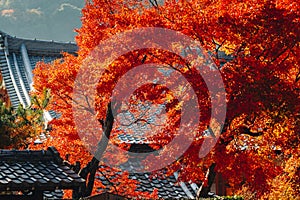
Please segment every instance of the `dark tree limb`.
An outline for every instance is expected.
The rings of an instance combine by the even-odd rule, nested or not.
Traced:
[[[210,193],[211,187],[215,179],[216,173],[214,169],[215,169],[216,164],[215,163],[211,164],[208,170],[206,175],[207,183],[205,186],[203,182],[202,184],[198,190],[197,193],[197,198],[203,197],[206,198],[210,197],[208,195],[209,191]]]
[[[86,183],[81,190],[73,193],[73,199],[77,199],[81,197],[86,197],[91,195],[93,188],[95,179],[95,175],[98,169],[99,163],[104,153],[107,148],[111,132],[113,127],[114,119],[111,102],[109,103],[107,108],[106,117],[104,121],[98,121],[103,125],[103,132],[101,140],[97,143],[97,148],[91,161],[83,168],[79,171],[79,175],[86,180]]]

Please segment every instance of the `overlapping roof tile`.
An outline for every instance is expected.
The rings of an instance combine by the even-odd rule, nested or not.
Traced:
[[[86,181],[78,175],[67,166],[63,162],[58,153],[53,147],[49,147],[47,151],[41,150],[36,151],[26,150],[0,150],[0,191],[24,191],[28,190],[31,191],[36,190],[49,191],[44,193],[44,195],[50,197],[53,192],[58,189],[74,189],[81,186]],[[54,193],[57,195],[57,192]]]

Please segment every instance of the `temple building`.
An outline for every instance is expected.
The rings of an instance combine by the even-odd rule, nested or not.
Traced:
[[[65,43],[50,41],[44,41],[33,39],[24,39],[13,37],[5,33],[0,31],[0,93],[0,98],[8,104],[16,108],[20,104],[25,107],[30,104],[30,100],[29,93],[32,89],[33,78],[33,74],[32,72],[35,67],[37,62],[42,61],[47,63],[52,61],[58,58],[62,57],[62,52],[67,52],[72,54],[76,54],[77,49],[77,45],[74,43]]]
[[[33,39],[25,39],[13,37],[5,33],[0,31],[0,99],[15,108],[21,105],[24,107],[30,105],[30,92],[33,88],[33,71],[38,61],[42,61],[48,63],[62,57],[62,52],[67,52],[76,55],[78,47],[75,43],[66,43],[50,41],[45,41]],[[196,199],[197,191],[201,183],[185,183],[177,181],[178,174],[174,173],[173,175],[162,179],[156,178],[149,178],[150,173],[131,173],[130,178],[134,180],[138,180],[140,183],[136,189],[140,191],[147,191],[151,193],[156,187],[159,198],[166,199]],[[133,152],[148,151],[154,151],[148,145],[142,137],[134,137],[129,134],[125,134],[118,136],[121,143],[131,144]],[[19,151],[15,152],[7,151],[0,151],[1,154],[13,156],[27,154],[30,156],[37,153],[43,161],[46,154],[42,151],[36,152],[27,152]],[[219,179],[217,179],[212,188],[212,196],[216,193],[221,195],[225,195],[224,183],[218,183]],[[99,193],[106,193],[112,185],[103,174],[95,177],[101,181],[106,188],[99,188]],[[52,191],[56,188],[40,188],[38,191],[41,198],[43,193],[45,198],[46,193],[43,191]],[[79,187],[82,182],[80,178],[76,176],[75,186]],[[74,186],[68,185],[65,187],[59,185],[58,189],[72,188]],[[6,182],[0,185],[6,191],[8,187]],[[49,112],[49,121],[55,114],[55,112]],[[14,163],[10,158],[10,165],[17,165],[17,159]],[[0,175],[2,170],[1,166],[8,166],[0,163]],[[128,162],[127,165],[134,165],[136,162]],[[43,183],[43,178],[39,181]],[[99,166],[100,168],[107,166]],[[43,171],[37,173],[45,173]],[[19,191],[20,188],[15,189]],[[43,174],[43,177],[47,175]],[[109,173],[110,171],[107,167]]]

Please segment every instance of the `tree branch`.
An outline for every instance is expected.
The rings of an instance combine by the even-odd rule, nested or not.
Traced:
[[[82,191],[77,193],[76,195],[80,197],[86,197],[91,195],[93,188],[95,179],[95,175],[99,165],[99,163],[104,153],[107,148],[111,132],[113,127],[114,119],[111,102],[109,103],[107,108],[106,117],[105,121],[100,120],[99,122],[103,124],[103,129],[102,137],[97,146],[97,150],[94,152],[94,156],[90,162],[81,170],[80,170],[79,174],[82,178],[86,179],[86,184],[82,190]]]
[[[214,169],[215,169],[216,165],[215,163],[212,163],[207,171],[206,175],[205,180],[207,180],[207,184],[205,186],[203,181],[200,187],[197,192],[197,198],[202,197],[208,198],[206,197],[208,197],[208,193],[210,190],[213,183],[215,179],[216,173]]]

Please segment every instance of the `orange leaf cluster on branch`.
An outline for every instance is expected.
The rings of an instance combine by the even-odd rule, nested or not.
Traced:
[[[167,52],[148,49],[129,52],[110,63],[98,84],[95,100],[96,114],[86,106],[84,112],[90,112],[100,120],[104,120],[106,111],[112,92],[119,78],[135,67],[144,64],[151,63],[162,64],[180,73],[189,81],[196,93],[201,110],[201,118],[195,140],[189,148],[168,170],[180,172],[179,180],[200,182],[211,165],[216,164],[214,170],[226,177],[233,188],[241,188],[245,183],[257,198],[270,193],[276,195],[269,182],[282,173],[286,163],[299,145],[300,65],[299,61],[300,53],[300,2],[289,0],[263,1],[255,0],[241,1],[235,0],[197,1],[169,0],[156,4],[157,1],[105,0],[88,1],[82,11],[82,27],[77,30],[78,34],[76,40],[79,47],[78,56],[65,55],[63,61],[57,61],[52,64],[39,64],[35,71],[34,86],[38,94],[45,88],[50,88],[52,96],[51,108],[62,114],[61,118],[52,121],[52,140],[44,145],[56,145],[62,154],[66,152],[71,153],[71,161],[81,160],[85,164],[90,157],[84,149],[76,130],[72,113],[72,105],[76,99],[72,99],[74,82],[80,66],[101,41],[126,30],[143,27],[161,27],[178,31],[200,42],[205,51],[213,57],[223,78],[227,95],[227,111],[226,120],[218,143],[206,158],[198,159],[199,150],[203,140],[202,132],[210,120],[211,101],[219,102],[217,98],[211,99],[201,77],[196,76],[190,64],[180,57]],[[177,117],[180,102],[171,102],[177,97],[161,87],[153,93],[151,89],[146,90],[142,88],[135,93],[139,97],[136,101],[152,101],[158,104],[171,99],[169,116]],[[178,124],[174,123],[153,140],[166,145],[172,138],[167,132],[176,132]],[[117,135],[123,133],[118,128],[121,124],[115,123],[113,130]],[[127,84],[132,84],[142,78],[135,75]],[[125,176],[121,178],[124,187],[130,180]],[[132,190],[121,191],[130,195],[138,195]],[[224,53],[231,58],[224,61]],[[296,185],[291,183],[291,188],[296,191]],[[293,178],[298,175],[292,169]],[[110,52],[111,46],[103,52]],[[280,155],[276,155],[276,150],[280,150]],[[176,149],[167,149],[167,151],[176,151]]]

